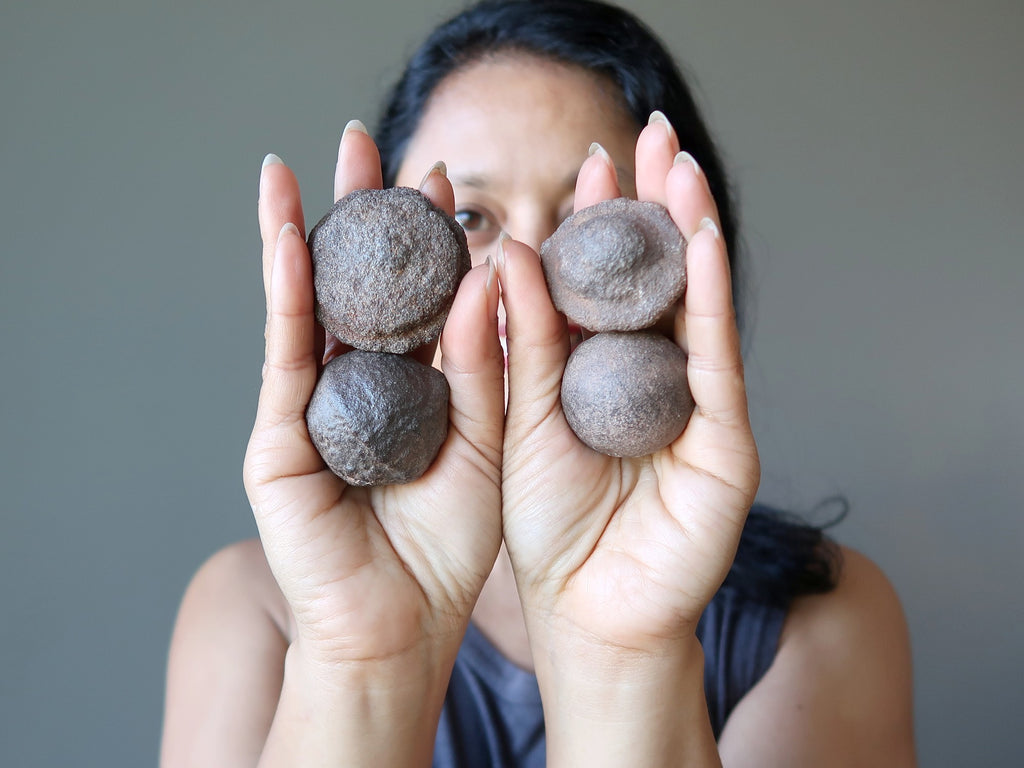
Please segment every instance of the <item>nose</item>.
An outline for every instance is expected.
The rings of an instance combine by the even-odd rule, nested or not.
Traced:
[[[557,226],[557,221],[555,216],[544,215],[531,217],[527,220],[516,222],[510,222],[509,235],[515,239],[531,247],[535,252],[539,253],[542,243],[553,234]]]

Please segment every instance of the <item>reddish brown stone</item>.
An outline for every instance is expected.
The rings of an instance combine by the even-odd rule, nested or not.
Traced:
[[[681,349],[669,339],[652,332],[598,333],[584,342],[572,352],[564,372],[561,390],[562,407],[569,425],[582,441],[599,452],[612,456],[635,457],[648,455],[669,444],[682,433],[694,407],[686,376],[686,358]]]
[[[327,331],[345,343],[364,350],[404,353],[438,338],[462,278],[471,267],[470,255],[462,226],[414,189],[398,187],[385,190],[357,190],[340,199],[311,231],[308,240],[313,263],[317,318]]]
[[[564,221],[553,235],[541,245],[540,256],[554,306],[580,326],[596,332],[640,330],[652,326],[683,294],[686,285],[685,258],[686,242],[665,208],[656,203],[617,198],[582,209]]]
[[[385,353],[354,350],[333,359],[324,369],[307,409],[306,420],[311,440],[330,469],[349,484],[362,486],[406,483],[419,478],[429,467],[447,436],[449,387],[443,374],[408,357]]]

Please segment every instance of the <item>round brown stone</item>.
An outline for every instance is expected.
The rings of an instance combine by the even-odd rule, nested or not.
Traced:
[[[349,484],[362,486],[397,484],[409,482],[423,476],[447,436],[449,387],[443,374],[408,357],[385,353],[354,350],[336,358],[326,365],[314,391],[306,413],[308,431],[313,443],[330,469]]]
[[[582,209],[565,220],[541,246],[541,261],[554,306],[579,325],[595,332],[640,330],[651,326],[682,296],[686,286],[685,257],[686,242],[665,208],[657,203],[616,198]]]
[[[671,443],[683,432],[694,406],[686,376],[686,357],[678,346],[663,336],[650,332],[611,332],[598,334],[583,342],[572,352],[564,372],[561,390],[562,407],[569,425],[580,439],[595,450],[611,456],[636,457],[649,455]]]
[[[461,279],[470,270],[471,260],[463,227],[421,193],[411,188],[398,187],[385,190],[361,189],[342,197],[311,231],[308,240],[313,266],[317,318],[327,331],[345,343],[364,350],[403,353],[435,340],[440,334]]]

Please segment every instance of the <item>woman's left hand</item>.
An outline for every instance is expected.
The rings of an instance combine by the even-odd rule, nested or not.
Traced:
[[[686,155],[677,156],[679,142],[666,122],[654,121],[639,136],[636,151],[637,198],[664,204],[687,241],[688,288],[674,319],[674,340],[688,353],[687,376],[696,407],[683,433],[672,444],[645,458],[613,458],[596,452],[581,442],[569,428],[560,405],[560,382],[569,351],[566,319],[553,308],[536,254],[522,244],[506,240],[499,258],[499,273],[507,315],[509,391],[504,448],[503,502],[504,536],[513,564],[536,658],[537,646],[572,636],[588,647],[659,655],[681,638],[692,638],[700,616],[728,572],[759,480],[759,461],[749,422],[740,349],[725,242],[719,232],[716,208],[704,175]],[[576,193],[577,210],[619,193],[614,170],[602,153],[594,153],[582,167]]]
[[[613,458],[596,452],[580,441],[567,424],[560,402],[561,377],[570,351],[566,319],[553,308],[537,255],[523,244],[505,240],[499,251],[499,274],[507,316],[509,386],[503,461],[503,528],[526,619],[532,653],[545,703],[549,765],[676,764],[683,756],[694,764],[716,764],[717,756],[702,688],[703,658],[695,636],[698,619],[729,571],[759,480],[759,461],[749,421],[727,254],[706,177],[687,156],[679,156],[676,135],[665,121],[653,121],[639,136],[636,151],[637,198],[664,204],[687,241],[688,289],[674,316],[673,339],[688,353],[687,376],[696,406],[683,433],[667,447],[643,458]],[[576,187],[576,209],[619,194],[614,168],[600,151],[584,162]]]

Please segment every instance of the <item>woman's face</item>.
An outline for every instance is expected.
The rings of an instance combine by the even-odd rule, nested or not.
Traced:
[[[634,148],[640,129],[621,105],[610,83],[583,69],[521,54],[508,54],[482,60],[450,75],[438,86],[410,143],[397,177],[397,185],[418,187],[425,173],[438,160],[444,161],[455,193],[456,217],[465,229],[475,266],[494,254],[501,231],[537,250],[572,211],[576,177],[593,141],[601,143],[616,164],[622,194],[635,197]]]

